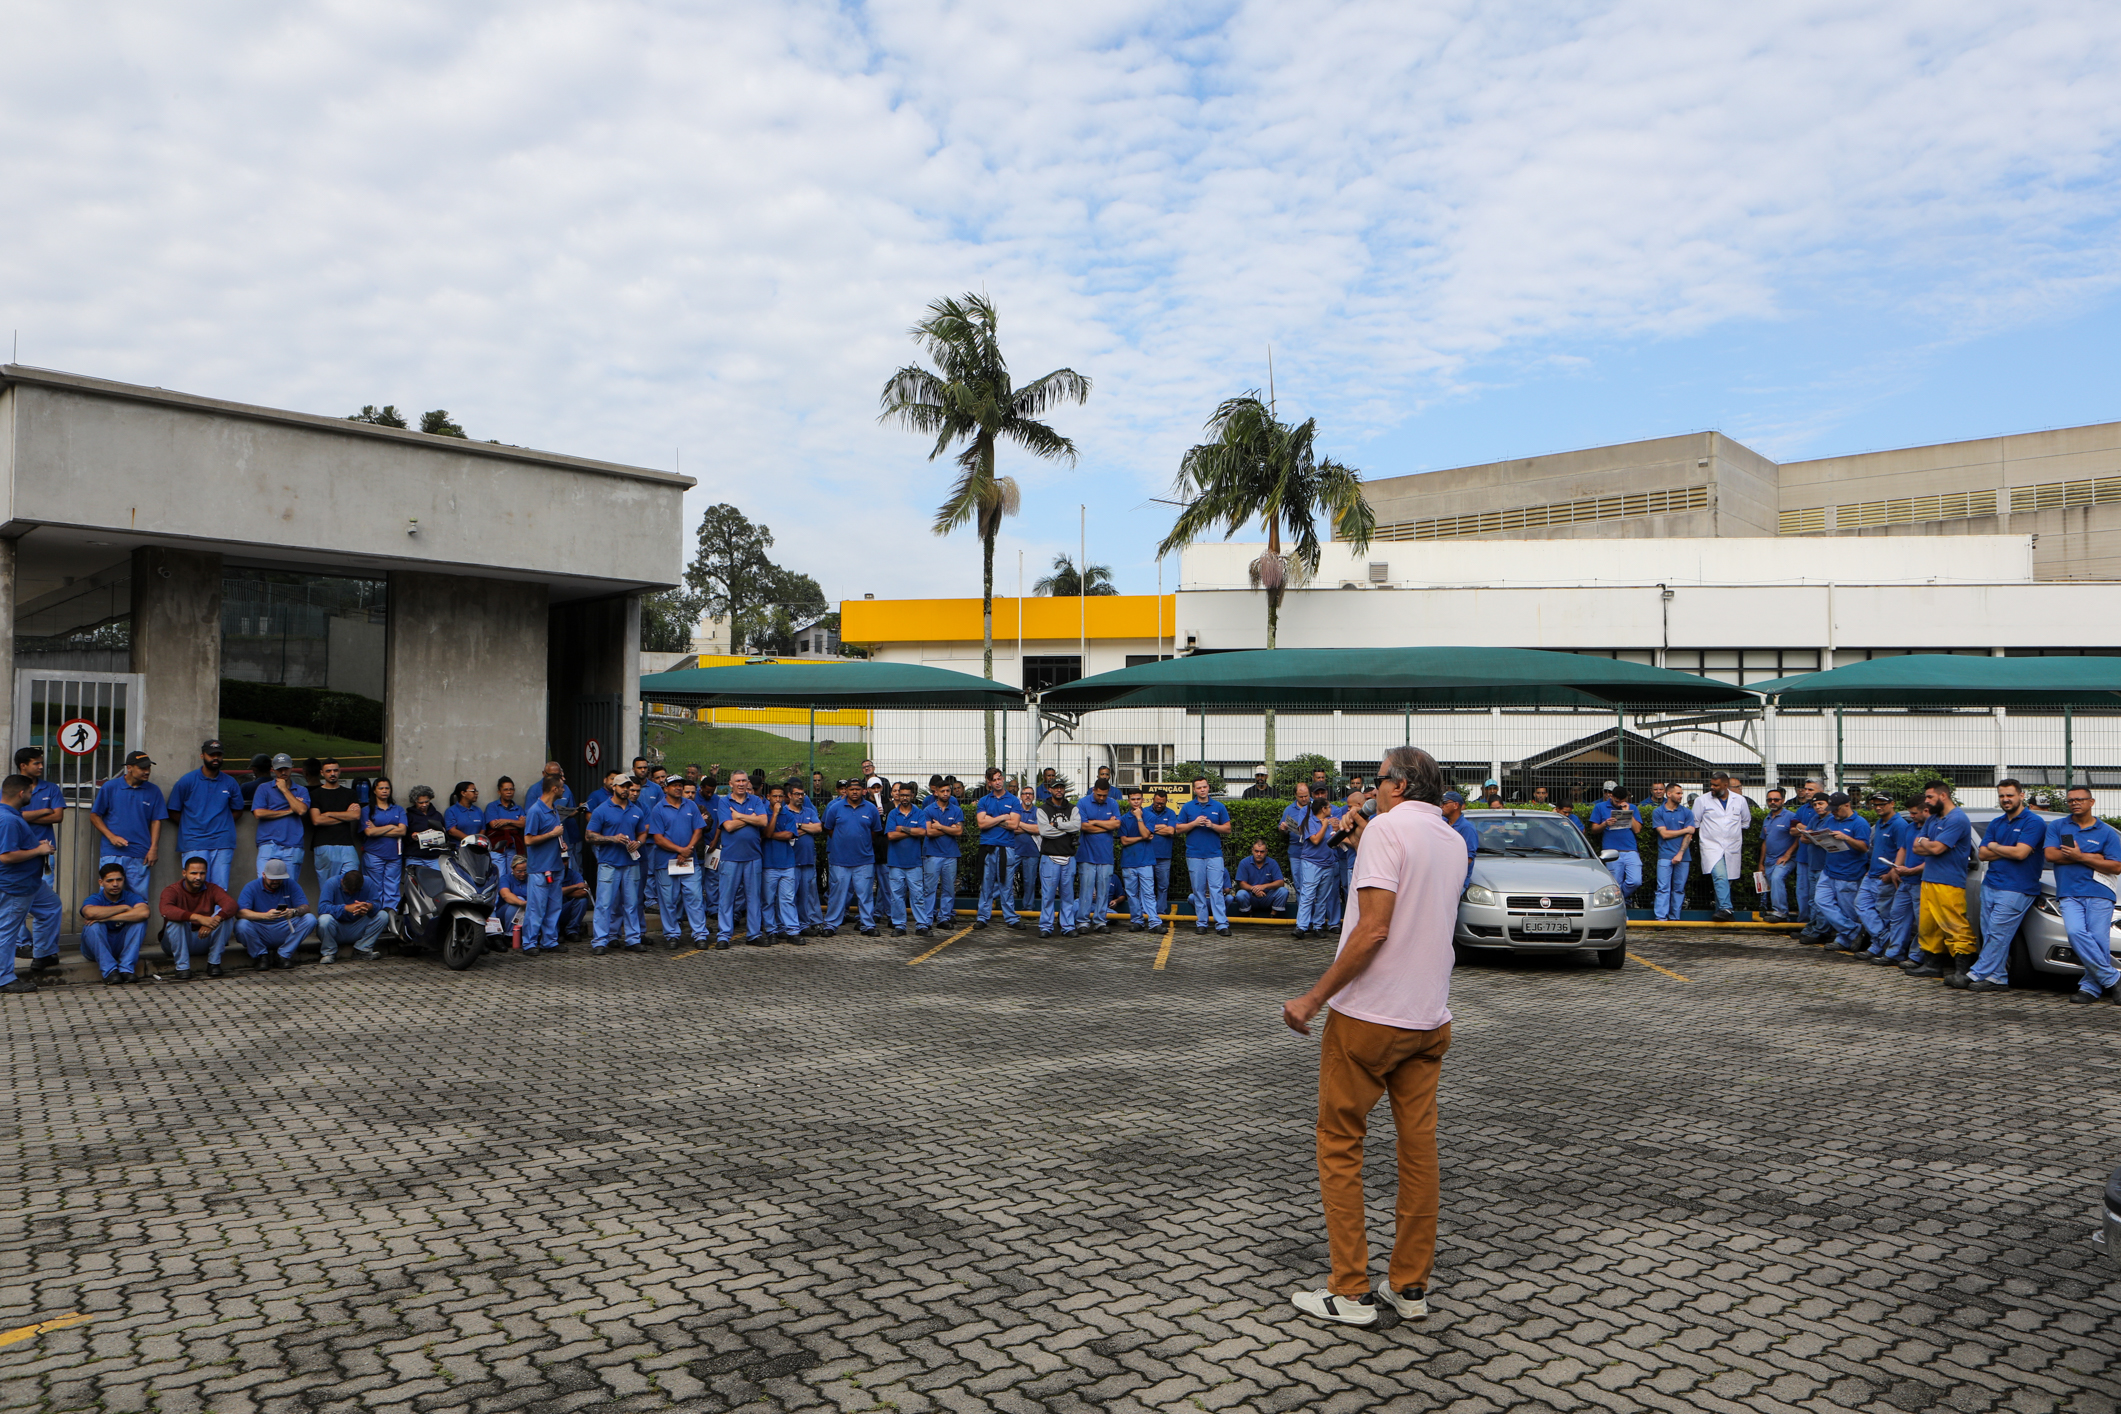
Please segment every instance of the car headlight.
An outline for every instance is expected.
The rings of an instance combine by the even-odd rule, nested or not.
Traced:
[[[1598,888],[1590,897],[1591,906],[1601,908],[1618,906],[1622,901],[1621,892],[1617,886],[1609,884]]]
[[[1477,884],[1473,884],[1466,887],[1462,896],[1462,901],[1476,906],[1491,907],[1497,906],[1498,898],[1491,889]]]

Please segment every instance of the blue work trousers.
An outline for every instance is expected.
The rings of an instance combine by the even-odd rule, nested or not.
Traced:
[[[822,910],[819,897],[817,876],[814,864],[799,864],[792,870],[798,932],[805,928],[815,929],[822,926]]]
[[[388,857],[369,854],[363,856],[364,891],[382,907],[396,909],[401,903],[403,861],[402,857]]]
[[[765,904],[763,910],[768,934],[793,936],[800,931],[795,896],[795,871],[791,868],[765,868],[762,873],[762,887]]]
[[[1285,909],[1291,896],[1286,884],[1270,889],[1265,895],[1255,896],[1247,889],[1239,888],[1230,896],[1229,911],[1234,916],[1249,916],[1256,912],[1262,916]]]
[[[1860,926],[1855,909],[1856,896],[1860,883],[1859,879],[1840,879],[1820,870],[1814,889],[1812,904],[1814,914],[1825,921],[1835,932],[1835,945],[1845,950],[1855,950]]]
[[[100,976],[107,978],[115,973],[131,977],[135,972],[146,933],[145,920],[128,924],[112,923],[88,923],[82,927],[80,947],[81,955],[96,966]]]
[[[256,847],[254,863],[258,876],[262,878],[264,867],[269,860],[279,859],[287,863],[290,879],[299,879],[305,852],[300,846],[275,844],[271,842],[259,842]]]
[[[2098,996],[2121,980],[2112,957],[2110,932],[2115,902],[2108,898],[2058,898],[2057,903],[2071,946],[2084,970],[2078,989]]]
[[[955,856],[929,855],[923,858],[922,864],[924,887],[932,923],[936,926],[948,926],[955,918],[956,884],[959,858]]]
[[[1291,877],[1297,900],[1295,926],[1297,931],[1324,931],[1327,926],[1323,899],[1326,883],[1318,866],[1308,859],[1291,859]]]
[[[558,876],[548,882],[543,871],[532,871],[524,886],[525,907],[521,945],[525,952],[541,949],[552,949],[558,946],[559,921],[563,910],[563,884]]]
[[[748,939],[761,938],[765,931],[767,904],[763,895],[763,860],[733,862],[724,857],[719,870],[719,904],[717,922],[717,942],[728,942],[732,939],[739,900],[743,901]]]
[[[1717,910],[1727,913],[1734,912],[1730,875],[1731,858],[1727,856],[1718,860],[1711,874]]]
[[[224,921],[202,937],[191,924],[165,921],[160,936],[164,952],[173,959],[177,972],[188,972],[191,968],[193,949],[204,948],[208,965],[219,965],[226,946],[234,931],[228,922]]]
[[[1795,916],[1802,920],[1810,919],[1820,872],[1809,865],[1802,863],[1801,859],[1796,864],[1796,881]]]
[[[1606,863],[1607,870],[1626,901],[1635,889],[1641,886],[1643,879],[1640,854],[1629,841],[1618,847],[1618,857]]]
[[[1154,863],[1155,891],[1155,912],[1160,917],[1169,912],[1169,902],[1171,882],[1172,862],[1169,857],[1157,859]]]
[[[98,860],[98,878],[100,879],[103,866],[113,863],[119,864],[123,870],[129,888],[142,896],[146,896],[152,868],[142,859],[104,852]]]
[[[665,940],[676,941],[688,933],[695,945],[707,942],[710,938],[706,909],[703,879],[709,872],[696,862],[691,873],[676,875],[669,874],[666,859],[657,869],[654,876],[659,890],[659,919],[661,933]]]
[[[229,884],[235,850],[230,848],[185,848],[179,851],[178,860],[181,869],[182,862],[196,855],[206,860],[208,880],[225,891],[229,891]]]
[[[1020,921],[1016,914],[1017,883],[1019,870],[1019,857],[1009,844],[986,845],[982,861],[980,894],[975,919],[984,924],[997,912],[1004,926],[1016,927]]]
[[[20,941],[27,922],[34,958],[56,957],[63,913],[59,899],[48,883],[40,881],[27,891],[19,894],[0,894],[0,953],[4,953],[11,968],[16,946]]]
[[[1883,955],[1893,959],[1913,958],[1918,948],[1920,882],[1918,877],[1900,881],[1895,888],[1890,919],[1890,943]]]
[[[1228,873],[1225,861],[1219,853],[1211,856],[1188,856],[1188,868],[1191,879],[1197,931],[1206,931],[1211,921],[1218,930],[1226,930],[1228,923],[1225,896],[1228,885]],[[1330,867],[1321,866],[1318,873],[1327,880],[1333,876]]]
[[[1085,863],[1078,858],[1076,865],[1076,878],[1078,894],[1077,925],[1079,930],[1101,929],[1107,926],[1107,914],[1114,867],[1107,863]]]
[[[641,875],[630,861],[618,866],[606,864],[600,870],[596,885],[592,951],[603,952],[615,938],[623,938],[624,946],[632,948],[641,946],[642,935],[637,896]]]
[[[1157,921],[1155,915],[1155,869],[1153,864],[1125,868],[1120,871],[1127,892],[1129,916],[1133,922],[1144,927],[1152,926]]]
[[[1797,867],[1793,861],[1788,863],[1769,863],[1764,870],[1769,884],[1769,909],[1774,912],[1787,915],[1790,911],[1790,889]]]
[[[1678,921],[1682,909],[1689,862],[1684,858],[1665,858],[1657,860],[1657,879],[1653,918],[1660,920]]]
[[[319,915],[316,929],[320,942],[320,954],[327,959],[335,957],[340,945],[344,944],[365,955],[373,953],[376,943],[394,920],[389,910],[380,910],[341,922],[328,914]]]
[[[332,880],[341,880],[347,872],[363,872],[360,853],[357,847],[350,845],[316,845],[313,850],[319,884]],[[507,865],[497,853],[494,857],[502,878],[508,877]]]
[[[1984,888],[1980,895],[1980,921],[1981,947],[1969,977],[1985,979],[1999,986],[2008,986],[2008,954],[2026,913],[2035,901],[2037,894],[2008,891],[1997,888]]]
[[[1076,884],[1077,862],[1073,856],[1041,855],[1040,860],[1040,913],[1039,930],[1042,936],[1058,931],[1071,936],[1075,931],[1077,894]]]
[[[917,928],[930,927],[928,904],[925,894],[923,870],[919,867],[887,866],[887,899],[891,922],[894,928],[902,931],[911,926]]]
[[[859,927],[866,930],[875,928],[874,872],[868,864],[832,865],[828,885],[829,890],[825,913],[825,925],[836,930],[844,923],[850,894],[858,906]]]
[[[243,919],[237,920],[235,925],[238,938],[251,958],[263,957],[270,951],[283,959],[291,959],[316,926],[316,916],[304,913],[277,922]]]

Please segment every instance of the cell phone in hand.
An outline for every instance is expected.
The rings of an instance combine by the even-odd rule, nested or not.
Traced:
[[[2061,840],[2064,847],[2072,849],[2076,848],[2077,843],[2075,835],[2071,833],[2066,833],[2061,836]]]

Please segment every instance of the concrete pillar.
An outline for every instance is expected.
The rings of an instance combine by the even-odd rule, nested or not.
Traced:
[[[5,681],[0,683],[0,745],[4,745],[4,758],[11,772],[14,750],[25,743],[16,740],[12,714],[14,703],[14,643],[13,624],[15,613],[17,540],[0,538],[0,664],[6,667]]]
[[[167,794],[182,775],[196,767],[200,743],[218,735],[221,664],[222,554],[154,546],[134,549],[131,559],[131,671],[143,675],[144,713],[132,736],[155,759],[154,779]],[[174,827],[165,823],[159,855],[151,873],[153,896],[182,873]]]
[[[520,785],[536,778],[546,757],[548,603],[544,585],[437,574],[402,572],[391,575],[385,689],[385,767],[402,799],[421,783],[433,787],[439,807],[457,780],[473,780],[487,799],[499,774],[512,775]]]

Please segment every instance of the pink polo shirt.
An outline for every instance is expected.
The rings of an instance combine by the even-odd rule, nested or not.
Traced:
[[[1426,1031],[1442,1027],[1452,1020],[1447,1003],[1454,956],[1452,941],[1466,869],[1466,842],[1444,819],[1438,806],[1406,800],[1370,822],[1361,837],[1342,934],[1342,947],[1359,923],[1360,889],[1384,889],[1397,895],[1387,937],[1367,969],[1328,1001],[1332,1009],[1350,1017],[1397,1028]]]

